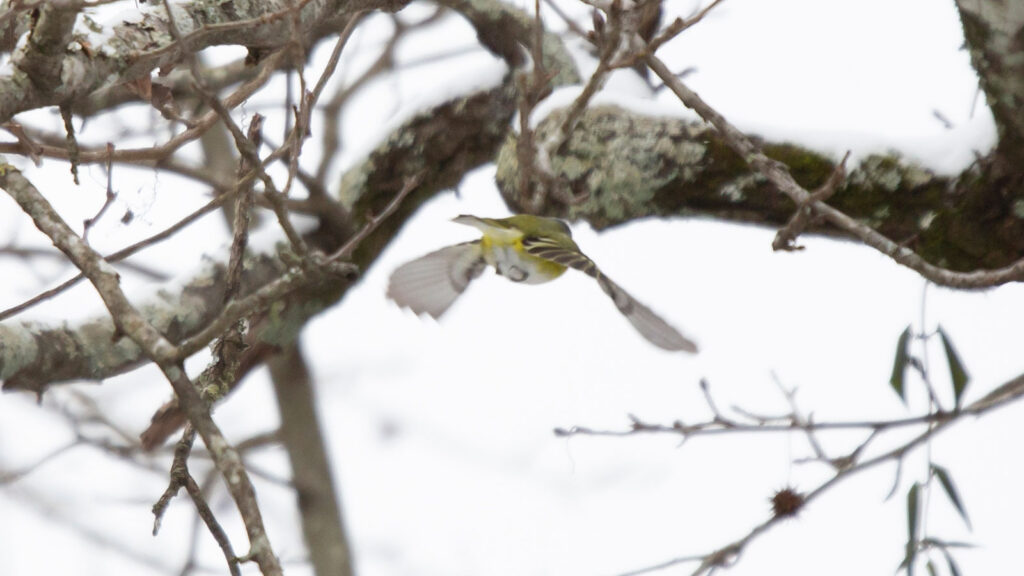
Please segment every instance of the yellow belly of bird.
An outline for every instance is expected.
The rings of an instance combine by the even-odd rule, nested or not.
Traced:
[[[506,242],[485,236],[481,240],[481,247],[483,256],[486,262],[495,268],[498,274],[503,276],[514,282],[537,284],[553,280],[566,271],[566,266],[527,254],[523,248],[521,238],[517,238]]]

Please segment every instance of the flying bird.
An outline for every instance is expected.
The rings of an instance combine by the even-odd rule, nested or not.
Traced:
[[[436,319],[440,317],[466,289],[473,279],[479,277],[487,266],[493,266],[500,275],[516,283],[539,284],[558,278],[569,268],[574,268],[595,279],[617,308],[643,337],[656,346],[671,351],[697,352],[697,345],[646,306],[635,299],[602,272],[593,261],[582,252],[572,238],[569,226],[560,219],[529,215],[520,215],[499,219],[462,215],[452,219],[458,223],[472,226],[483,232],[480,239],[445,247],[404,264],[396,269],[391,276],[387,295],[400,306],[419,314],[425,313]]]

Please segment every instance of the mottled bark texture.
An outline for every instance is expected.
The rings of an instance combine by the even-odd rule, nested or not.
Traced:
[[[829,204],[922,255],[929,262],[955,270],[981,270],[1003,266],[1024,257],[1024,199],[1022,188],[1021,67],[1024,60],[1018,3],[960,1],[966,39],[999,127],[999,147],[956,178],[940,177],[895,156],[870,157],[857,166]],[[550,161],[556,180],[583,200],[569,205],[550,198],[539,208],[544,213],[588,221],[599,229],[638,218],[694,215],[781,227],[792,215],[796,206],[755,173],[706,125],[640,115],[615,108],[597,107],[586,112],[566,144]],[[310,243],[330,251],[386,206],[410,176],[421,177],[421,184],[396,213],[361,243],[352,260],[362,270],[370,265],[410,215],[433,194],[455,185],[470,169],[496,160],[501,191],[513,209],[522,208],[516,189],[517,159],[510,130],[518,99],[513,71],[500,86],[480,91],[424,111],[401,126],[363,161],[345,174],[338,192],[353,221],[347,233],[327,226]],[[14,55],[10,74],[0,77],[0,120],[22,110],[94,95],[114,77],[125,82],[148,74],[156,67],[170,67],[181,58],[180,47],[172,45],[162,7],[143,6],[140,18],[114,26],[102,44],[82,45],[85,35],[74,34],[63,55],[59,86],[46,93],[27,80],[19,66],[31,65],[30,44]],[[48,383],[77,379],[99,379],[121,372],[141,361],[132,345],[89,336],[92,325],[46,329],[30,323],[1,325],[0,372],[6,387],[40,390]],[[262,50],[287,37],[277,17],[290,3],[201,3],[184,3],[176,21],[192,49],[231,42]],[[515,71],[534,41],[533,19],[503,4],[486,0],[444,0],[442,4],[462,14],[477,30],[481,44],[506,60]],[[318,286],[314,294],[296,293],[297,306],[281,322],[258,326],[256,339],[277,345],[290,343],[308,318],[340,299],[348,285],[341,281],[333,287]],[[789,143],[760,142],[770,157],[780,160],[808,190],[826,181],[835,161]],[[304,5],[300,22],[312,37],[325,32],[325,22],[370,3],[310,2]],[[554,71],[551,86],[580,81],[558,37],[543,35],[545,70]],[[211,319],[202,306],[188,304],[190,313],[172,314],[158,327],[175,343]],[[47,34],[35,23],[39,37],[63,35],[59,11]],[[538,142],[560,117],[556,111],[538,127]],[[170,307],[191,297],[187,288],[164,299]],[[836,230],[813,222],[808,231],[835,234]],[[230,25],[262,16],[252,26]],[[385,2],[387,10],[400,7],[402,2]],[[99,321],[109,337],[113,325]]]
[[[615,107],[599,106],[587,109],[567,144],[551,160],[552,170],[559,182],[582,200],[572,205],[549,201],[542,210],[549,215],[586,220],[598,230],[639,218],[699,216],[778,227],[784,225],[797,208],[790,199],[776,191],[766,178],[751,169],[722,140],[719,133],[703,122],[647,116]],[[851,171],[843,187],[829,200],[829,204],[917,252],[930,262],[959,271],[1001,267],[1024,257],[1024,200],[1010,201],[991,191],[983,163],[956,177],[941,177],[895,155],[867,157]],[[838,161],[794,144],[759,141],[768,156],[785,164],[797,181],[809,190],[824,184]],[[498,182],[504,198],[516,210],[523,209],[516,186],[518,169],[514,138],[510,137],[498,157]],[[543,140],[560,125],[563,115],[554,112],[537,127],[538,140]],[[838,230],[819,221],[808,228],[808,232],[844,236]]]
[[[494,160],[511,127],[511,122],[517,106],[514,77],[510,74],[500,86],[475,93],[427,111],[411,119],[368,155],[367,159],[347,172],[342,179],[340,190],[341,201],[360,224],[370,215],[379,213],[398,192],[406,178],[422,173],[424,177],[416,192],[406,199],[395,214],[360,245],[352,260],[362,268],[369,266],[412,214],[427,200],[440,191],[454,187],[470,170]],[[521,12],[501,3],[488,0],[444,0],[440,3],[456,10],[473,25],[482,44],[513,67],[522,63],[526,48],[534,39],[533,22]],[[551,88],[580,80],[574,62],[557,36],[545,33],[542,37],[546,69],[552,71]]]
[[[134,342],[119,335],[112,319],[106,315],[99,315],[94,319],[77,324],[10,321],[0,324],[0,376],[4,390],[30,390],[41,394],[49,385],[78,380],[102,380],[130,370],[149,360]],[[194,335],[216,318],[222,310],[226,264],[211,260],[203,265],[186,284],[170,289],[162,289],[141,300],[138,310],[151,324],[172,342],[178,343]],[[254,255],[247,262],[240,296],[247,296],[283,274],[286,268],[278,258],[266,255]],[[276,306],[274,322],[265,327],[268,336],[295,332],[297,328],[291,326],[288,310],[300,306],[299,302],[291,303],[292,299],[285,294]],[[307,288],[293,295],[306,308],[314,290]]]
[[[614,107],[592,107],[583,113],[562,146],[537,153],[534,167],[520,169],[528,160],[512,134],[513,117],[552,88],[581,81],[560,36],[538,33],[536,20],[498,0],[439,0],[439,4],[461,14],[476,30],[481,44],[506,61],[510,71],[501,84],[442,103],[405,122],[337,183],[315,183],[341,199],[340,224],[324,215],[320,230],[306,238],[314,256],[301,257],[289,252],[250,255],[240,293],[225,306],[225,264],[212,259],[191,277],[146,299],[123,296],[116,272],[68,231],[49,222],[43,194],[19,194],[30,186],[13,168],[0,170],[3,187],[88,277],[101,293],[110,313],[79,325],[48,325],[16,320],[0,323],[0,376],[4,389],[43,392],[49,385],[76,380],[102,380],[154,359],[184,402],[168,404],[143,441],[156,447],[187,418],[197,425],[246,521],[252,551],[265,574],[279,574],[242,461],[223,439],[181,367],[182,360],[220,336],[244,316],[250,326],[233,385],[252,367],[284,352],[270,363],[282,410],[282,435],[292,461],[305,532],[317,574],[349,574],[352,564],[323,446],[311,444],[324,435],[317,429],[312,391],[295,339],[310,318],[340,300],[351,283],[353,268],[323,258],[364,229],[412,181],[419,183],[389,220],[374,228],[351,255],[355,269],[367,269],[416,209],[436,193],[455,186],[473,168],[496,161],[500,191],[512,208],[584,220],[601,229],[642,217],[699,216],[779,227],[789,222],[804,196],[780,194],[786,188],[749,167],[751,156],[707,124],[644,116]],[[234,44],[248,48],[251,59],[289,68],[303,48],[339,31],[347,16],[362,10],[399,10],[408,0],[271,0],[262,2],[198,0],[173,4],[173,26],[162,2],[141,3],[130,17],[106,27],[84,22],[75,2],[41,3],[29,11],[15,2],[0,2],[12,10],[0,29],[0,48],[13,52],[0,76],[0,124],[20,112],[56,105],[83,115],[141,98],[136,92],[157,70],[175,98],[195,92],[191,77],[173,69],[203,47]],[[998,127],[998,147],[957,177],[940,177],[892,155],[866,158],[817,212],[837,210],[933,264],[960,272],[1005,267],[1024,258],[1024,16],[1024,4],[1008,0],[958,0],[968,48]],[[757,142],[776,164],[760,157],[759,163],[789,172],[806,191],[822,185],[835,170],[834,160],[787,142]],[[522,202],[526,174],[559,187],[562,193]],[[251,77],[254,67],[239,65],[206,79],[211,90]],[[564,112],[554,111],[537,128],[533,143],[554,142]],[[45,154],[88,162],[105,162],[107,151],[80,155],[71,146]],[[629,65],[647,64],[671,88],[676,77],[640,52]],[[840,229],[811,217],[807,232],[841,235]],[[197,137],[217,119],[212,118],[188,136]],[[224,106],[232,108],[253,93],[246,92]]]
[[[969,51],[972,64],[977,72],[989,106],[995,118],[999,137],[997,156],[1003,161],[1016,163],[1015,169],[1007,166],[1010,171],[1019,173],[1024,162],[1024,3],[1011,0],[957,0],[956,4],[959,10],[965,36],[965,45]]]
[[[999,137],[998,146],[962,173],[952,177],[938,176],[895,154],[870,156],[862,161],[828,203],[940,267],[962,272],[1004,268],[1024,258],[1024,113],[1024,4],[999,0],[958,1],[968,47],[996,121]],[[566,188],[582,201],[568,204],[551,198],[538,210],[545,214],[584,220],[599,229],[645,217],[699,216],[779,227],[785,224],[796,210],[795,204],[734,153],[715,130],[703,123],[646,116],[619,108],[599,107],[587,110],[569,141],[551,156],[551,168],[558,185]],[[825,183],[838,161],[792,143],[758,141],[768,156],[785,164],[797,181],[809,190]],[[497,160],[499,188],[514,212],[537,208],[523,201],[517,188],[518,163],[514,137],[510,136]],[[535,139],[542,142],[556,130],[564,116],[555,111],[539,125]],[[808,232],[843,236],[847,235],[819,220],[807,228]]]
[[[86,97],[98,90],[113,84],[123,84],[147,77],[158,68],[168,72],[185,57],[183,44],[174,43],[171,24],[162,2],[139,5],[136,17],[104,26],[93,23],[71,31],[80,8],[44,6],[30,24],[30,41],[12,55],[11,65],[0,77],[0,122],[6,122],[19,112],[59,104]],[[293,23],[292,11],[296,3],[286,0],[269,0],[257,2],[226,2],[203,0],[174,4],[174,24],[185,39],[190,52],[220,45],[240,45],[255,51],[268,51],[288,43]],[[377,9],[395,11],[405,6],[406,0],[311,0],[301,8],[297,21],[302,37],[311,41],[335,31],[328,26],[340,17],[360,10]]]
[[[347,172],[339,192],[354,221],[349,230],[357,229],[392,200],[410,176],[420,177],[420,184],[393,215],[363,241],[352,258],[361,270],[369,266],[415,209],[436,193],[456,185],[467,172],[493,159],[507,134],[516,106],[512,75],[498,86],[446,102],[426,111],[404,123],[361,164]],[[98,380],[130,370],[146,360],[132,343],[112,337],[116,331],[108,316],[76,326],[47,326],[32,322],[9,321],[0,325],[0,377],[6,390],[21,389],[42,392],[48,385],[83,379]],[[224,263],[211,261],[175,291],[162,291],[138,305],[150,322],[176,344],[205,328],[222,310]],[[307,320],[341,299],[349,284],[344,278],[301,283],[252,323],[249,335],[254,352],[262,354],[292,343]],[[514,9],[501,5],[490,6],[473,0],[458,3],[469,20],[486,34],[504,34],[508,40],[484,42],[495,47],[499,55],[512,60],[522,57],[517,47],[532,40],[531,21]],[[247,265],[242,297],[283,277],[292,268],[275,255],[255,255],[253,264]],[[545,35],[545,43],[551,44],[549,69],[562,70],[552,82],[578,80],[574,67],[555,36]],[[327,222],[308,239],[315,247],[330,252],[347,239]],[[179,411],[170,413],[171,424],[153,442],[161,441],[183,421]]]

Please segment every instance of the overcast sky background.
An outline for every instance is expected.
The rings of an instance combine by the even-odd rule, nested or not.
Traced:
[[[637,335],[591,278],[571,273],[548,285],[522,287],[486,273],[439,323],[416,317],[385,300],[387,276],[399,264],[449,243],[472,239],[476,231],[448,221],[457,215],[507,216],[487,166],[423,208],[339,306],[315,319],[304,335],[360,575],[555,575],[611,576],[684,555],[707,553],[743,535],[768,515],[772,491],[788,485],[808,491],[830,475],[821,464],[793,464],[811,453],[801,434],[701,437],[680,446],[678,437],[558,438],[554,427],[629,428],[628,413],[650,422],[697,421],[711,417],[697,383],[706,378],[718,405],[774,415],[789,410],[777,384],[797,389],[797,403],[818,421],[893,418],[919,413],[927,407],[919,381],[911,380],[909,409],[887,387],[897,338],[908,324],[931,331],[940,322],[956,345],[972,377],[968,402],[1019,373],[1024,291],[1018,285],[968,294],[926,287],[920,278],[866,247],[805,236],[801,253],[772,253],[773,231],[696,219],[637,222],[598,234],[582,223],[572,225],[578,244],[616,281],[701,344],[697,357],[662,352]],[[848,148],[856,158],[893,148],[942,173],[957,173],[994,142],[994,129],[962,45],[962,33],[952,2],[881,0],[851,2],[730,0],[662,52],[675,69],[695,67],[687,83],[739,127],[763,136],[806,143],[838,158]],[[193,514],[189,502],[177,500],[154,539],[150,508],[167,485],[168,455],[155,456],[147,472],[90,449],[77,447],[0,492],[0,574],[176,574],[186,557]],[[895,478],[894,466],[882,467],[844,482],[801,514],[755,541],[729,574],[892,574],[904,555],[906,489],[927,477],[924,450],[906,459],[895,498],[885,501]],[[1001,573],[1018,560],[1021,468],[1012,439],[1022,434],[1016,406],[958,425],[930,445],[931,458],[951,472],[972,518],[969,533],[941,492],[930,495],[928,535],[979,544],[955,555],[965,575]],[[146,368],[103,382],[55,389],[39,407],[30,396],[0,396],[0,472],[28,465],[74,437],[58,410],[80,410],[79,392],[97,401],[107,416],[137,434],[171,391],[156,369]],[[413,110],[501,76],[502,64],[478,50],[375,83],[355,100],[343,132],[349,144],[338,167],[348,166]],[[92,243],[107,252],[154,232],[206,202],[205,190],[153,173],[116,168],[119,197],[111,216],[90,234]],[[101,206],[106,179],[100,167],[83,167],[83,187],[73,187],[64,165],[23,168],[74,225]],[[273,543],[289,574],[308,574],[291,491],[262,477],[256,482]],[[234,442],[275,427],[275,403],[264,371],[259,371],[215,415]],[[228,236],[215,216],[139,259],[169,270],[187,271]],[[11,305],[66,277],[68,269],[49,262],[30,269],[12,258],[1,259],[0,308]],[[473,31],[451,17],[399,51],[411,61],[476,45]],[[93,291],[85,285],[24,315],[54,321],[87,317],[101,309]],[[636,108],[687,114],[667,93],[651,99],[627,73],[608,85],[609,98]],[[42,247],[47,243],[6,196],[0,198],[0,242]],[[387,28],[382,17],[354,37],[342,77],[350,79],[373,58]],[[218,488],[212,503],[242,552],[245,538],[229,498]],[[267,449],[250,462],[270,479],[289,476],[283,451]],[[211,573],[224,573],[223,560],[208,534],[202,533],[199,558]],[[821,438],[829,454],[840,456],[864,438],[847,432]],[[269,134],[281,112],[262,108],[280,93],[253,96],[240,114],[269,113]],[[944,356],[936,343],[928,354],[939,390],[949,399]],[[83,139],[132,126],[131,116],[85,126]],[[39,124],[60,125],[52,110],[26,115]],[[138,278],[125,277],[135,296],[156,290]],[[689,14],[697,4],[670,0],[671,16]],[[128,208],[137,216],[128,227],[115,217]],[[588,23],[588,9],[565,4]],[[197,374],[206,360],[198,356],[189,366]],[[692,564],[662,572],[688,575]],[[900,438],[873,447],[876,454]],[[317,134],[306,151],[316,155]],[[413,5],[409,17],[428,12]]]

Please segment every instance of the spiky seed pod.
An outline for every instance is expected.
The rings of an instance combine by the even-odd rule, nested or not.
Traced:
[[[805,504],[805,495],[790,487],[785,487],[775,493],[771,499],[773,513],[775,517],[788,517],[795,516]]]

